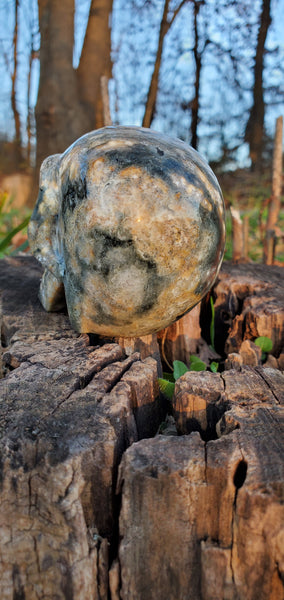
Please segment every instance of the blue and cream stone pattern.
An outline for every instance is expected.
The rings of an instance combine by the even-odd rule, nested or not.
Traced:
[[[29,238],[31,250],[45,268],[40,288],[40,300],[47,311],[58,310],[65,296],[70,322],[76,331],[111,336],[133,337],[141,336],[161,330],[183,315],[196,305],[211,287],[218,273],[223,255],[225,238],[224,205],[220,187],[211,169],[199,154],[183,142],[143,128],[131,127],[107,127],[82,136],[63,153],[48,157],[41,166],[39,196],[29,224]]]

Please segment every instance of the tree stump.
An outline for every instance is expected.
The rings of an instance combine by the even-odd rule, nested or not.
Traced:
[[[224,262],[215,284],[211,292],[214,299],[215,321],[215,347],[217,355],[212,352],[210,334],[211,310],[210,303],[205,300],[178,321],[158,334],[158,340],[160,345],[162,358],[166,364],[171,363],[175,360],[180,360],[188,364],[190,354],[196,354],[208,364],[208,358],[213,360],[226,354],[239,353],[243,342],[247,340],[253,340],[261,335],[271,338],[273,342],[272,354],[277,358],[283,369],[284,363],[284,285],[283,268],[276,266],[269,267],[259,264],[233,264]]]
[[[284,344],[284,285],[283,268],[275,266],[268,267],[260,264],[245,264],[235,265],[224,263],[219,274],[218,280],[214,288],[215,304],[215,310],[216,350],[228,353],[238,352],[243,341],[248,339],[252,340],[260,336],[265,336],[271,338],[273,343],[272,353],[278,357],[283,350]]]
[[[120,529],[119,563],[121,572],[121,596],[122,600],[144,599],[245,600],[279,600],[284,598],[284,505],[283,429],[284,375],[275,369],[252,370],[247,367],[238,372],[232,370],[221,375],[212,373],[187,373],[177,382],[174,400],[174,412],[180,434],[191,434],[178,437],[161,436],[133,444],[124,454],[120,468],[118,491],[122,494]]]
[[[0,260],[2,368],[0,387],[1,404],[0,477],[0,600],[136,600],[188,600],[276,600],[283,599],[284,562],[283,465],[283,430],[284,374],[275,369],[240,367],[220,373],[187,373],[177,382],[172,409],[179,435],[174,437],[156,434],[169,406],[159,396],[156,361],[151,357],[142,358],[138,352],[130,353],[118,344],[74,332],[65,313],[45,313],[37,299],[41,267],[32,257],[19,257]],[[230,268],[225,265],[218,284],[232,276],[238,279],[242,265]]]
[[[174,360],[181,360],[187,364],[191,354],[196,354],[201,344],[200,313],[200,302],[188,313],[170,326],[158,333],[158,340],[160,345],[162,358],[166,364],[172,364]]]
[[[95,347],[90,346],[88,336],[75,333],[70,327],[68,317],[61,313],[45,313],[37,298],[41,269],[36,260],[28,257],[2,260],[0,280],[2,295],[1,323],[2,341],[2,369],[5,376],[1,381],[1,535],[0,600],[49,598],[56,599],[108,599],[108,565],[117,543],[117,520],[118,506],[114,493],[117,471],[121,457],[127,446],[138,440],[155,434],[164,415],[163,403],[159,398],[156,361],[150,357],[142,361],[138,352],[126,357],[123,349],[117,344],[109,343]]]

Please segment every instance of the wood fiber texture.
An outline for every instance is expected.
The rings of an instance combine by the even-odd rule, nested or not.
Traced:
[[[219,281],[215,284],[214,293],[216,298],[215,305],[216,327],[218,331],[217,341],[220,347],[225,341],[225,349],[226,353],[238,352],[243,340],[256,338],[260,336],[266,336],[271,338],[273,342],[272,352],[276,356],[283,352],[284,342],[284,280],[282,267],[272,266],[268,267],[260,264],[245,264],[235,265],[224,263],[218,277]]]
[[[284,427],[284,374],[274,369],[252,369],[245,367],[240,371],[229,371],[222,374],[206,373],[187,373],[177,382],[174,400],[174,412],[180,437],[160,436],[133,444],[124,454],[120,468],[119,482],[122,498],[119,557],[122,583],[121,596],[123,600],[141,599],[198,600],[279,600],[284,598],[284,509],[283,505],[284,491],[283,441]]]
[[[119,461],[127,446],[141,437],[154,435],[163,417],[163,409],[159,398],[156,361],[150,357],[142,361],[138,352],[127,357],[119,344],[110,343],[90,347],[88,336],[75,333],[71,328],[67,317],[64,313],[48,314],[43,310],[37,298],[41,270],[36,260],[28,258],[5,259],[1,264],[1,286],[2,296],[1,319],[2,345],[2,369],[5,377],[0,380],[1,414],[0,426],[1,434],[0,450],[1,454],[0,523],[1,530],[0,591],[1,600],[50,598],[55,599],[107,599],[109,550],[116,542],[116,506],[113,492]],[[149,404],[151,404],[151,419],[149,419]]]
[[[128,352],[129,341],[122,345],[72,331],[65,312],[45,313],[37,298],[41,268],[32,257],[16,257],[0,261],[2,368],[0,387],[0,599],[5,600],[163,600],[284,600],[283,427],[284,375],[278,369],[240,366],[221,373],[186,373],[176,384],[173,407],[178,436],[156,434],[167,410],[163,399],[159,398],[156,361],[151,357],[141,359],[135,348],[144,344],[132,344],[132,353]],[[240,303],[240,282],[243,265],[230,268],[223,265],[216,290],[216,313],[222,284],[225,299],[229,277],[238,282],[232,291]],[[261,294],[276,293],[270,281],[252,297],[261,299]],[[235,311],[232,321],[245,305],[245,301]],[[270,319],[268,302],[265,322]]]

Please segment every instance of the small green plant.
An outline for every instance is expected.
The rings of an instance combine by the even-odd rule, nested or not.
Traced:
[[[188,370],[191,371],[196,371],[200,372],[201,371],[205,371],[207,367],[206,366],[205,362],[202,361],[199,357],[194,355],[190,355],[190,365]]]
[[[265,336],[260,336],[254,340],[255,345],[256,345],[261,348],[262,352],[262,355],[261,360],[264,362],[266,360],[267,356],[268,353],[272,351],[273,343],[271,339]]]
[[[159,378],[158,381],[160,390],[167,398],[171,400],[173,397],[175,387],[175,383],[173,382],[168,381],[164,378]],[[165,373],[162,374],[165,376]]]
[[[190,355],[189,360],[189,367],[182,361],[177,360],[173,361],[173,373],[163,373],[163,378],[158,379],[160,390],[167,398],[171,400],[173,396],[175,387],[175,381],[185,374],[186,372],[193,371],[201,372],[202,371],[206,371],[207,367],[205,362],[195,355]],[[210,336],[211,348],[215,350],[214,344],[215,332],[215,315],[214,302],[212,296],[210,296],[211,317],[210,324]],[[214,361],[211,361],[209,369],[215,373],[218,371],[218,363]]]
[[[212,361],[210,364],[210,370],[215,373],[217,373],[219,366],[217,362],[216,361]]]
[[[19,232],[27,228],[30,218],[30,214],[27,215],[20,223],[15,226],[15,220],[19,222],[19,210],[11,208],[12,198],[8,203],[6,194],[1,194],[0,197],[0,258],[1,258],[8,254],[12,255],[17,252],[24,250],[28,247],[28,242],[27,240],[14,251],[11,243],[14,236]]]
[[[232,234],[232,224],[231,217],[228,210],[227,210],[226,215],[226,244],[224,258],[226,260],[232,260],[233,253]]]

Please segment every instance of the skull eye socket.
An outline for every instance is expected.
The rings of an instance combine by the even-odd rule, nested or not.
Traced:
[[[62,186],[62,210],[64,214],[68,210],[73,212],[76,207],[87,197],[87,186],[85,178],[80,178],[72,181],[68,176]]]

